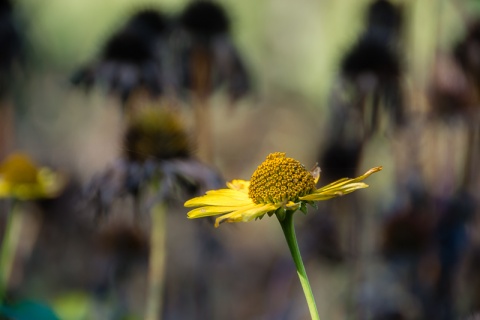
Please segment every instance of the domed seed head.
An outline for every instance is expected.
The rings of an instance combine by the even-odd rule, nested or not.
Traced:
[[[311,173],[298,161],[294,159],[286,157],[285,153],[278,152],[270,154],[262,164],[260,164],[251,177],[249,191],[249,196],[256,204],[267,203],[277,203],[287,201],[297,202],[299,197],[308,194],[315,189],[315,180]]]

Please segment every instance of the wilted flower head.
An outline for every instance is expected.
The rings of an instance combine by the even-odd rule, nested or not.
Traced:
[[[466,32],[454,45],[449,52],[442,53],[437,55],[433,69],[429,91],[429,97],[433,115],[445,120],[454,118],[461,119],[474,126],[477,119],[478,109],[480,98],[480,57],[480,18],[477,17],[467,24]],[[476,145],[468,151],[476,148]]]
[[[346,81],[346,86],[341,94],[352,93],[351,104],[363,115],[366,134],[369,135],[379,130],[383,108],[389,116],[392,127],[397,127],[405,123],[405,115],[403,103],[402,85],[403,65],[401,50],[401,29],[402,23],[400,7],[386,0],[379,0],[372,3],[368,9],[366,18],[367,27],[358,40],[344,56],[341,62],[341,75]]]
[[[306,204],[312,204],[316,201],[326,200],[353,192],[355,190],[368,187],[362,180],[374,173],[380,171],[382,167],[372,168],[363,175],[354,179],[343,178],[319,189],[315,186],[320,177],[320,169],[316,166],[313,171],[309,171],[297,160],[286,157],[285,153],[276,152],[269,155],[263,163],[259,165],[249,181],[241,180],[234,180],[227,183],[228,189],[213,190],[209,191],[203,196],[191,199],[184,203],[186,207],[199,207],[188,212],[188,218],[197,218],[218,215],[223,215],[216,219],[215,226],[218,227],[221,222],[245,222],[260,218],[266,214],[270,215],[277,214],[280,218],[288,211],[295,211],[299,209],[303,212],[307,211]]]
[[[478,58],[480,42],[480,19],[477,19],[468,27],[467,32],[464,38],[459,41],[456,45],[454,49],[454,54],[457,61],[461,66],[465,72],[471,76],[474,81],[480,82],[480,62]]]
[[[46,167],[38,167],[27,155],[19,153],[14,153],[5,159],[0,165],[0,198],[11,198],[23,200],[54,197],[58,195],[65,185],[65,178]]]
[[[104,172],[94,178],[89,187],[88,194],[98,203],[101,212],[109,209],[114,200],[124,196],[131,195],[137,200],[146,189],[155,185],[157,190],[154,196],[159,201],[174,198],[182,194],[190,195],[213,186],[218,186],[222,179],[218,173],[192,157],[192,151],[188,136],[182,123],[175,112],[164,108],[151,106],[140,109],[130,117],[124,138],[123,155],[111,166]]]
[[[376,36],[387,41],[395,41],[399,34],[402,27],[402,12],[400,11],[398,6],[387,0],[375,0],[369,7],[367,11],[367,27],[369,31],[375,33]]]
[[[15,16],[14,7],[10,0],[1,0],[0,3],[0,75],[0,96],[5,93],[11,81],[11,72],[15,64],[20,61],[23,55],[23,39],[18,27],[18,22]]]
[[[175,55],[180,57],[179,72],[181,89],[187,89],[204,98],[223,85],[227,88],[229,96],[234,100],[246,94],[250,89],[250,82],[248,73],[242,58],[230,37],[230,20],[225,9],[220,4],[209,1],[192,1],[178,17],[179,30],[179,42],[178,51]]]
[[[142,10],[131,17],[124,27],[112,35],[105,45],[98,60],[88,65],[77,72],[72,79],[73,84],[83,86],[89,90],[94,84],[104,88],[109,92],[119,96],[124,103],[136,89],[142,89],[154,97],[159,96],[163,91],[167,83],[165,62],[163,58],[167,49],[167,40],[170,32],[168,18],[157,10]]]
[[[136,161],[143,162],[148,159],[162,160],[187,158],[191,155],[190,144],[188,136],[183,125],[174,112],[163,108],[147,107],[141,109],[133,115],[129,122],[124,139],[124,150],[126,158],[132,161]]]
[[[186,8],[180,17],[180,23],[187,31],[199,38],[204,38],[206,41],[212,37],[226,34],[229,32],[230,22],[225,10],[219,5],[209,1],[194,1]]]
[[[371,73],[381,81],[385,78],[392,79],[399,77],[401,70],[401,62],[399,58],[398,47],[400,39],[400,31],[402,23],[401,14],[399,8],[386,0],[377,0],[371,4],[368,9],[366,19],[367,27],[357,43],[344,57],[342,65],[342,71],[347,75],[351,77],[357,77],[364,73]]]

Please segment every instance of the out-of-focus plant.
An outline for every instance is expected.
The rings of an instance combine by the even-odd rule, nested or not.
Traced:
[[[478,176],[475,163],[480,159],[480,118],[479,114],[480,104],[480,64],[477,58],[480,54],[480,20],[479,16],[467,20],[465,35],[457,41],[449,51],[437,55],[431,79],[428,95],[431,105],[431,114],[432,118],[451,125],[460,123],[465,126],[466,136],[466,142],[463,171],[463,175],[461,183],[464,188],[474,188],[474,180]]]
[[[174,97],[187,96],[194,109],[199,151],[205,153],[204,160],[212,160],[212,142],[210,136],[210,115],[208,109],[208,99],[216,89],[226,87],[229,98],[234,101],[246,94],[251,89],[247,69],[239,52],[233,43],[230,34],[230,21],[223,7],[211,1],[195,1],[188,5],[177,17],[173,18],[154,8],[135,13],[122,28],[110,37],[102,50],[98,59],[77,71],[72,78],[72,83],[88,90],[95,86],[99,87],[116,97],[120,97],[123,107],[128,110],[138,104],[136,100],[151,102],[157,100]]]
[[[293,215],[298,210],[307,213],[307,204],[314,205],[315,201],[323,201],[350,193],[369,186],[362,181],[374,173],[380,171],[383,167],[376,167],[369,170],[364,174],[354,179],[344,178],[317,189],[315,186],[320,177],[320,168],[316,167],[309,172],[298,160],[286,157],[285,153],[277,152],[269,155],[263,163],[258,166],[249,181],[241,180],[234,180],[227,183],[228,189],[210,190],[204,196],[193,198],[184,203],[186,207],[198,207],[188,212],[188,218],[197,218],[220,215],[216,220],[215,227],[224,222],[246,222],[262,218],[266,215],[270,216],[275,215],[280,223],[296,267],[297,271],[307,302],[310,313],[312,319],[320,319],[300,253],[296,238],[293,221]]]
[[[231,21],[226,11],[220,4],[209,1],[192,1],[178,17],[179,30],[180,78],[181,88],[192,93],[195,99],[205,99],[212,94],[214,90],[226,86],[229,97],[233,100],[240,98],[250,90],[250,81],[246,67],[240,53],[234,44],[231,35]]]
[[[358,40],[344,56],[341,63],[341,73],[342,81],[336,98],[339,105],[346,104],[350,107],[356,108],[362,118],[364,124],[362,128],[364,137],[368,137],[380,129],[382,110],[388,115],[389,123],[392,129],[405,122],[402,89],[403,62],[401,58],[401,42],[403,21],[401,7],[387,0],[376,0],[368,8],[366,14],[366,28]],[[346,115],[339,115],[342,120]]]
[[[119,97],[124,107],[127,107],[132,100],[145,97],[149,99],[155,99],[164,94],[168,86],[171,86],[173,81],[169,78],[169,49],[168,45],[170,30],[169,18],[159,10],[147,9],[135,13],[122,28],[113,34],[107,41],[101,52],[100,57],[93,62],[82,68],[74,74],[72,80],[73,84],[83,87],[88,90],[95,86],[102,88],[108,93],[114,96]]]
[[[21,240],[21,233],[24,222],[24,215],[21,204],[24,201],[55,197],[58,196],[63,189],[66,181],[64,176],[45,167],[39,167],[32,161],[28,155],[19,153],[13,153],[0,164],[0,199],[6,199],[10,200],[10,211],[8,215],[0,253],[0,303],[2,306],[2,314],[18,319],[24,319],[38,311],[46,316],[41,319],[56,319],[50,311],[39,305],[23,302],[18,305],[5,305],[5,301],[9,285],[9,280],[12,272],[16,254]],[[23,316],[13,317],[13,315],[18,314],[27,314]]]
[[[8,0],[2,0],[0,4],[0,46],[2,49],[0,52],[0,97],[6,94],[9,88],[12,83],[11,78],[23,56],[23,42],[21,32],[20,32],[18,20],[15,14],[14,5]]]
[[[137,215],[137,222],[139,211],[147,210],[150,214],[151,225],[150,229],[149,282],[147,304],[145,314],[146,319],[158,319],[162,312],[162,306],[165,274],[166,244],[166,215],[170,201],[176,198],[194,194],[212,186],[219,186],[221,179],[217,172],[204,165],[192,156],[191,146],[183,125],[174,111],[160,106],[148,106],[137,110],[129,119],[124,138],[124,148],[122,157],[111,167],[94,179],[88,191],[92,201],[98,205],[97,209],[102,213],[107,213],[115,200],[124,196],[129,195],[135,199]]]
[[[250,89],[250,79],[242,57],[235,45],[230,34],[231,22],[226,10],[219,4],[211,1],[192,1],[183,11],[178,18],[178,30],[175,35],[179,38],[175,43],[174,54],[179,57],[176,62],[178,66],[177,76],[179,80],[180,94],[188,93],[191,97],[191,101],[195,113],[196,133],[202,158],[208,161],[212,160],[214,149],[211,137],[210,109],[208,99],[217,89],[225,88],[230,100],[235,101],[246,94]]]
[[[13,146],[14,134],[13,124],[14,122],[14,111],[11,99],[11,94],[14,87],[15,80],[19,74],[20,68],[24,59],[24,38],[20,26],[19,19],[17,18],[14,5],[8,0],[2,0],[0,3],[0,92],[0,158],[5,157],[11,150]]]

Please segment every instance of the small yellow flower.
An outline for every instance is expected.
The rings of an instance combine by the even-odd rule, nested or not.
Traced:
[[[276,213],[281,215],[288,211],[300,210],[306,213],[306,203],[311,204],[315,201],[321,201],[344,195],[369,186],[361,181],[374,173],[380,171],[383,167],[376,167],[369,170],[364,174],[354,179],[343,178],[318,189],[315,186],[320,177],[320,171],[317,166],[311,173],[297,160],[286,157],[285,153],[276,152],[269,155],[253,174],[250,181],[240,180],[234,180],[227,183],[228,189],[210,190],[204,196],[193,198],[184,203],[185,207],[198,207],[188,212],[188,217],[191,219],[217,215],[223,215],[216,219],[215,226],[218,227],[221,222],[246,222],[263,217],[266,213],[270,216]]]
[[[0,198],[12,198],[24,200],[55,197],[63,189],[65,182],[63,178],[58,174],[53,172],[49,169],[44,167],[38,168],[26,154],[14,153],[5,159],[0,165]]]

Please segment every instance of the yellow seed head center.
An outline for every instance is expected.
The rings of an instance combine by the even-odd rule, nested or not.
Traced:
[[[298,161],[294,159],[286,157],[285,153],[276,152],[268,155],[266,159],[255,171],[251,177],[249,191],[249,196],[256,204],[267,203],[277,203],[287,201],[292,201],[297,202],[299,197],[308,194],[315,189],[315,182],[311,173]]]

